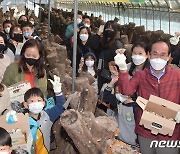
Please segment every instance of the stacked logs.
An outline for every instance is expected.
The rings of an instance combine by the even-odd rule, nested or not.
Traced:
[[[119,151],[128,147],[133,154],[134,152],[131,148],[126,145],[121,144],[117,145],[112,145],[116,141],[115,137],[118,133],[118,125],[115,119],[111,119],[104,114],[106,116],[102,116],[94,117],[101,114],[97,112],[102,112],[97,109],[97,102],[98,98],[97,94],[95,90],[91,85],[95,80],[90,74],[84,73],[79,77],[75,79],[75,86],[76,92],[72,94],[71,87],[72,89],[72,74],[71,61],[67,57],[67,52],[65,46],[55,43],[55,36],[53,35],[47,36],[47,21],[45,21],[41,29],[39,29],[39,33],[41,34],[42,42],[45,48],[46,54],[46,62],[47,70],[48,77],[52,77],[52,73],[60,76],[62,84],[62,88],[63,92],[67,99],[66,103],[65,108],[68,108],[61,116],[60,120],[57,120],[53,127],[53,131],[55,136],[55,140],[52,144],[52,149],[56,148],[51,152],[52,154],[71,153],[73,154],[78,153],[84,154],[85,153],[90,154],[95,153],[93,154],[107,153],[109,150],[112,154],[113,149],[119,147]],[[52,91],[52,88],[50,84],[48,84],[49,95]]]

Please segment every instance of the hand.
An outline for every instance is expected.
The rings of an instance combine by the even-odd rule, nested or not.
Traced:
[[[54,91],[56,95],[59,94],[61,94],[62,90],[61,91],[62,83],[60,81],[60,77],[59,77],[55,75],[54,76],[54,81],[50,79],[48,79],[51,83],[53,86]]]
[[[114,85],[118,80],[118,76],[114,76],[111,80],[111,81],[108,85],[111,87],[115,86]]]
[[[176,123],[180,123],[180,111],[179,111],[176,116],[175,118],[176,122]]]
[[[120,70],[127,70],[126,58],[127,57],[123,54],[118,53],[114,58],[115,62],[118,66]]]
[[[120,54],[124,54],[124,53],[126,49],[122,48],[119,48],[121,49],[118,49],[115,51],[117,55],[119,52]]]
[[[19,43],[11,39],[8,41],[12,44],[13,44],[16,48],[18,44]]]
[[[84,60],[81,60],[79,65],[79,69],[82,70],[82,68],[84,65]]]

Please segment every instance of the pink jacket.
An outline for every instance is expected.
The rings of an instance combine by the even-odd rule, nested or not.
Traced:
[[[142,98],[148,99],[151,94],[155,95],[167,100],[171,101],[175,103],[180,104],[180,70],[173,69],[168,66],[167,65],[165,74],[161,77],[160,81],[158,82],[157,78],[151,75],[150,71],[150,67],[144,70],[136,72],[134,76],[133,76],[131,80],[128,79],[128,72],[124,73],[120,72],[119,75],[119,90],[122,94],[130,96],[131,95],[135,92],[137,91],[139,96],[144,97]],[[139,125],[142,113],[142,110],[139,108],[138,110],[136,127],[135,129],[136,133],[142,136],[150,139],[159,140],[179,140],[180,138],[180,124],[176,124],[176,126],[173,135],[171,137],[163,135],[160,134],[156,135],[151,134],[150,130],[147,129],[142,126]]]

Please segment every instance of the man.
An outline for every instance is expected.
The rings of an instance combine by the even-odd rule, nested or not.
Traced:
[[[137,91],[139,96],[144,97],[142,98],[148,99],[151,94],[158,96],[162,98],[173,102],[180,105],[180,70],[170,68],[167,64],[170,58],[170,49],[168,44],[164,41],[157,41],[152,43],[150,47],[149,52],[150,67],[144,70],[136,72],[134,76],[133,76],[131,80],[128,79],[128,75],[126,61],[125,63],[126,58],[123,53],[118,53],[115,57],[115,62],[119,67],[120,70],[119,75],[119,91],[123,94],[127,95],[131,95]],[[142,126],[139,125],[142,113],[142,111],[139,107],[138,111],[136,127],[135,130],[138,135],[140,145],[141,153],[144,154],[179,154],[179,148],[150,148],[150,144],[152,140],[180,140],[180,110],[177,115],[175,119],[177,123],[173,134],[171,137],[167,135],[160,135],[162,134],[155,135],[151,134],[150,130],[146,129]]]
[[[67,26],[65,34],[66,39],[68,40],[73,36],[74,32],[74,22],[71,23],[71,24]],[[78,27],[79,29],[79,25],[82,21],[82,12],[78,11],[77,17],[77,21]]]
[[[83,17],[83,21],[81,22],[85,25],[83,26],[90,28],[91,24],[91,20],[89,16],[85,15]]]
[[[10,30],[12,26],[12,22],[9,20],[5,20],[3,23],[3,32],[6,36],[6,37],[7,42],[10,38]]]

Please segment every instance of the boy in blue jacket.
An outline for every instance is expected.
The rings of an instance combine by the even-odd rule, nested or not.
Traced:
[[[27,91],[24,96],[24,100],[25,102],[24,104],[25,108],[29,110],[29,115],[30,127],[33,138],[33,144],[34,150],[33,148],[32,153],[41,154],[48,154],[50,150],[50,140],[51,128],[54,122],[57,120],[64,110],[63,106],[66,100],[65,99],[62,93],[61,87],[62,85],[60,81],[60,77],[54,76],[54,81],[49,79],[52,84],[53,84],[53,88],[56,95],[56,105],[50,109],[47,109],[45,112],[43,109],[46,103],[45,102],[44,97],[42,91],[38,88],[32,88]]]

